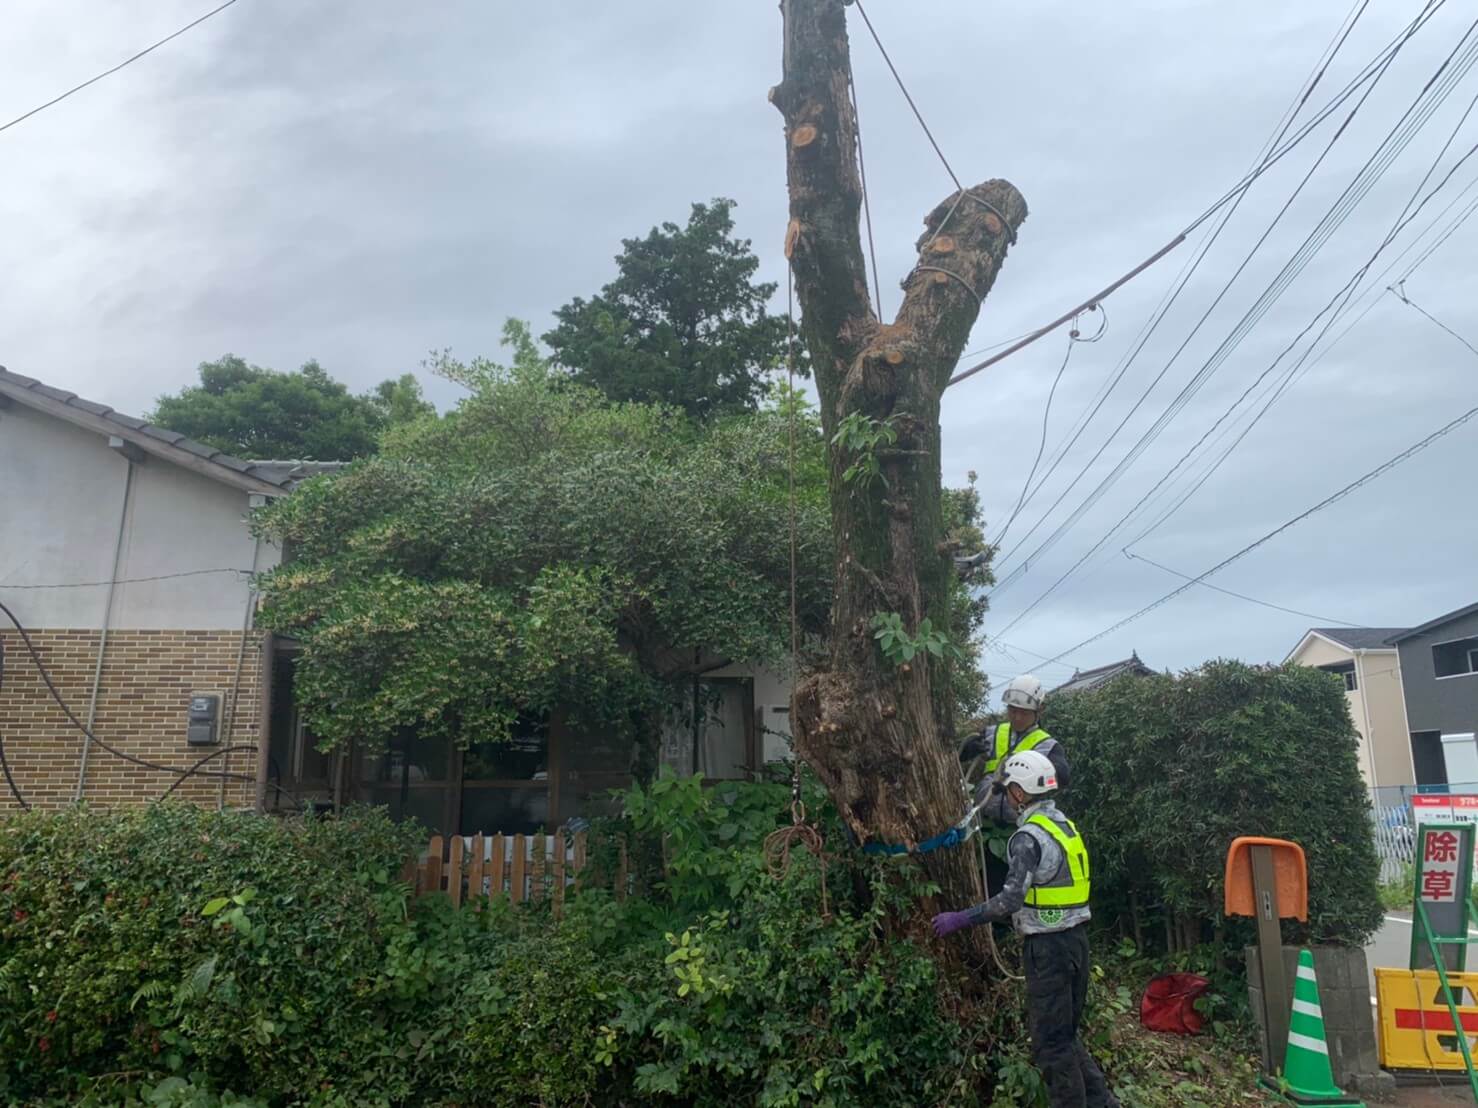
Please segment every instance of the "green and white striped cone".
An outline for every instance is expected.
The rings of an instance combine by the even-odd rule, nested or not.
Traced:
[[[1295,979],[1288,1040],[1281,1082],[1277,1083],[1264,1079],[1264,1084],[1293,1105],[1316,1105],[1328,1108],[1364,1108],[1363,1102],[1346,1096],[1334,1083],[1330,1062],[1312,953],[1307,949],[1302,949]]]

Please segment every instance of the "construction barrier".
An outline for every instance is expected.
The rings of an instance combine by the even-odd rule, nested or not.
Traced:
[[[1461,1046],[1439,976],[1434,970],[1376,968],[1380,1061],[1384,1068],[1395,1070],[1434,1071],[1464,1071],[1466,1067]],[[1451,973],[1447,975],[1459,1019],[1471,1050],[1478,1045],[1478,973]]]

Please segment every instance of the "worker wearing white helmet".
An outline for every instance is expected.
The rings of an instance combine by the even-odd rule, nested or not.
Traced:
[[[984,755],[982,786],[988,793],[982,814],[992,822],[1008,826],[1014,822],[1015,816],[1008,802],[1003,780],[1003,768],[1009,756],[1019,751],[1035,750],[1049,758],[1055,768],[1059,789],[1069,784],[1070,766],[1063,745],[1038,724],[1046,696],[1041,681],[1032,674],[1018,676],[1008,684],[1002,697],[1007,713],[1007,720],[966,740],[960,751],[960,759],[967,762],[979,756]]]
[[[1052,760],[1038,750],[1020,751],[1006,758],[1002,777],[1017,815],[1017,829],[1007,844],[1008,871],[1001,892],[974,908],[937,914],[932,929],[941,937],[970,926],[1011,918],[1016,930],[1022,935],[1029,1025],[1033,1059],[1047,1083],[1051,1108],[1117,1108],[1118,1103],[1078,1035],[1091,971],[1087,930],[1092,879],[1088,851],[1075,825],[1057,807],[1054,799],[1060,785]]]

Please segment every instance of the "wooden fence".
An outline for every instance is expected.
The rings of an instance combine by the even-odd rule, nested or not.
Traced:
[[[517,835],[432,836],[423,858],[408,860],[402,878],[414,884],[415,895],[448,894],[454,905],[473,902],[478,898],[507,897],[514,903],[551,901],[554,914],[560,914],[568,888],[580,888],[591,879],[611,883],[618,898],[623,897],[629,881],[625,842],[617,840],[615,874],[601,874],[592,866],[586,832],[561,829],[551,834]]]

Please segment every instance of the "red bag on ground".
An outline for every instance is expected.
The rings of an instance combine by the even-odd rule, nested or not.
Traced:
[[[1204,1028],[1205,1019],[1195,1008],[1195,1001],[1210,990],[1210,982],[1201,976],[1188,973],[1166,973],[1155,977],[1148,983],[1141,1001],[1140,1012],[1142,1025],[1152,1031],[1181,1034],[1196,1034]]]

